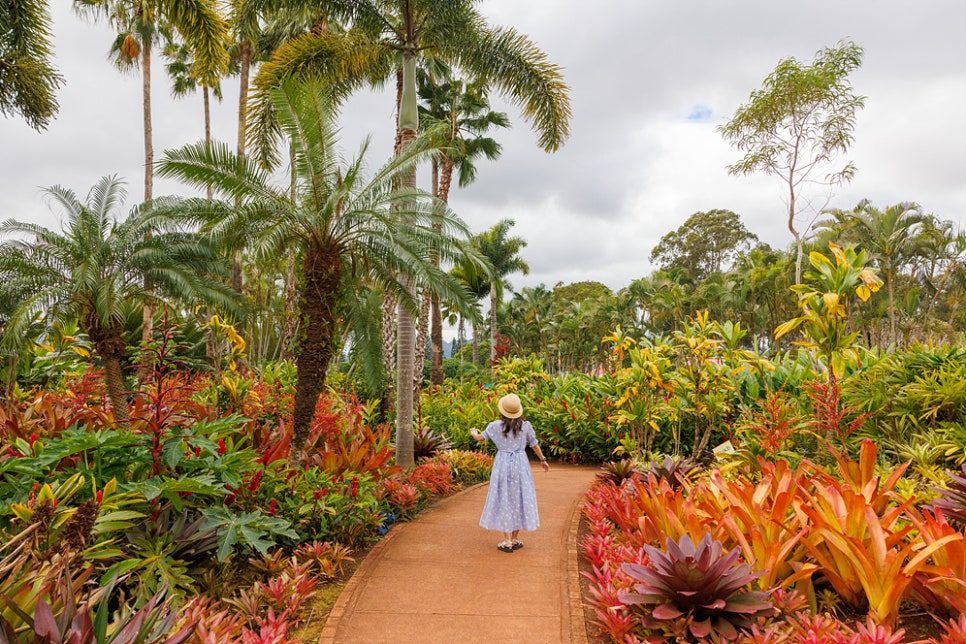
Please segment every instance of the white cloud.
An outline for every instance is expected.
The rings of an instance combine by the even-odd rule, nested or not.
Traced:
[[[488,0],[478,5],[494,25],[511,25],[532,38],[563,69],[573,105],[572,137],[558,153],[549,155],[536,148],[536,138],[515,107],[495,99],[494,107],[508,112],[514,127],[492,134],[504,144],[503,157],[495,163],[480,161],[477,183],[465,190],[453,189],[451,204],[478,232],[509,216],[518,222],[512,233],[529,241],[524,253],[532,275],[510,277],[515,287],[592,279],[617,289],[652,270],[646,259],[659,239],[695,212],[724,207],[741,215],[747,228],[772,245],[785,246],[789,241],[780,182],[768,176],[731,177],[725,168],[740,157],[716,132],[781,59],[791,56],[809,62],[817,50],[850,38],[865,48],[865,61],[852,80],[857,92],[867,96],[867,108],[858,114],[854,144],[848,156],[859,168],[855,181],[833,194],[831,206],[849,208],[864,197],[882,206],[905,200],[917,200],[928,212],[962,223],[966,220],[966,122],[957,114],[966,100],[966,40],[962,36],[966,5],[957,0],[912,3],[896,0],[819,1],[794,6],[769,0],[668,2],[548,0]],[[48,131],[39,135],[14,118],[0,121],[0,216],[57,225],[37,188],[59,183],[84,194],[101,176],[116,173],[127,179],[132,204],[140,197],[143,159],[139,79],[119,76],[105,58],[111,31],[73,17],[66,3],[53,3],[59,65],[69,83],[60,94],[61,113]],[[393,99],[384,92],[367,92],[351,100],[344,109],[342,145],[347,154],[355,152],[363,136],[372,135],[369,161],[376,163],[392,151]],[[162,65],[155,64],[155,153],[201,137],[200,97],[175,102],[168,97]],[[224,102],[213,106],[215,137],[234,142],[237,84],[227,82]],[[180,190],[175,184],[158,181],[156,195]]]

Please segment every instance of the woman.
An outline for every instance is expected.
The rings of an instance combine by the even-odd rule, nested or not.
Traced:
[[[480,524],[485,529],[503,531],[504,539],[497,547],[500,551],[509,553],[523,547],[523,543],[516,538],[521,528],[533,532],[539,525],[539,521],[534,483],[525,447],[530,446],[538,457],[544,471],[549,471],[549,466],[539,446],[532,425],[522,418],[523,411],[520,399],[516,394],[508,394],[499,400],[497,405],[501,418],[490,423],[481,434],[475,427],[469,431],[476,441],[491,440],[498,449],[493,465],[488,493]]]

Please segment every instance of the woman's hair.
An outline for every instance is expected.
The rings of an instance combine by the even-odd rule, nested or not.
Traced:
[[[501,416],[503,428],[503,435],[507,437],[512,430],[514,438],[518,435],[522,428],[523,421],[523,417],[514,418],[510,418],[503,416]]]

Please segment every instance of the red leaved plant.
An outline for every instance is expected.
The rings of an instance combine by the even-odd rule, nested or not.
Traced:
[[[710,477],[714,488],[720,494],[703,496],[697,503],[722,525],[733,543],[740,546],[747,562],[762,574],[761,585],[767,589],[781,584],[786,587],[810,575],[811,568],[803,564],[807,552],[801,542],[808,530],[800,513],[795,512],[794,501],[805,480],[805,467],[801,465],[793,470],[786,461],[769,462],[761,460],[761,480],[756,484],[746,479],[725,480],[719,471],[714,471]],[[728,503],[723,505],[717,502],[721,497]]]

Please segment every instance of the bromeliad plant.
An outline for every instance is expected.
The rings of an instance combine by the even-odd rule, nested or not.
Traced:
[[[699,640],[730,641],[737,639],[739,633],[748,629],[757,619],[771,616],[776,612],[767,592],[747,589],[762,573],[752,573],[749,564],[740,561],[741,549],[736,547],[724,555],[721,542],[713,541],[710,534],[705,534],[696,546],[687,534],[676,542],[669,538],[666,543],[666,552],[652,546],[644,546],[650,562],[646,565],[626,563],[621,569],[636,581],[632,592],[621,593],[618,598],[626,604],[640,607],[643,613],[642,624],[653,633],[649,641],[666,641],[668,637],[692,637]]]
[[[962,475],[951,473],[945,487],[935,488],[939,496],[934,503],[933,507],[941,510],[947,518],[951,519],[962,527],[966,525],[966,463],[962,467]]]

